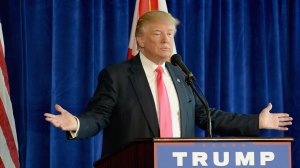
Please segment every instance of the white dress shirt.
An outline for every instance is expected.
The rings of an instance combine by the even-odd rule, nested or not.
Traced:
[[[171,77],[164,63],[164,64],[160,65],[162,66],[164,71],[163,74],[163,80],[166,87],[169,99],[172,118],[173,137],[181,137],[180,120],[179,102],[176,90]],[[158,66],[158,65],[154,63],[147,58],[140,52],[140,56],[141,62],[147,78],[154,100],[156,108],[157,115],[159,118],[158,105],[158,98],[156,80],[157,73],[155,71]]]

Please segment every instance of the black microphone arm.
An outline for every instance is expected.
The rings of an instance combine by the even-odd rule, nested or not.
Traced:
[[[174,54],[171,58],[171,63],[176,66],[179,66],[181,69],[186,75],[186,82],[190,87],[194,93],[204,106],[206,112],[207,118],[207,127],[205,131],[206,137],[208,137],[212,138],[212,130],[211,117],[208,104],[204,95],[200,88],[198,83],[196,79],[192,73],[185,65],[182,60],[180,55],[178,54]],[[193,83],[193,81],[197,84],[198,88],[203,96],[203,98],[200,96],[195,87]]]

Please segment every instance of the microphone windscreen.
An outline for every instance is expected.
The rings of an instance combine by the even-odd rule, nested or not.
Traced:
[[[177,65],[178,63],[182,61],[182,59],[180,55],[178,54],[174,54],[171,58],[171,62],[173,65]]]

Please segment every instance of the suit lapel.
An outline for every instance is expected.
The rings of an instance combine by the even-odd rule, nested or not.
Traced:
[[[145,118],[152,132],[155,137],[159,137],[159,128],[158,119],[157,115],[154,101],[150,87],[145,73],[141,63],[139,55],[138,55],[132,60],[131,73],[129,76],[135,91],[136,96],[137,95],[139,103],[142,109],[145,116]]]

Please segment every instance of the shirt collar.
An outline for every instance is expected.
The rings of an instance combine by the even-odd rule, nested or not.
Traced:
[[[150,73],[156,72],[155,71],[158,66],[158,65],[150,60],[140,52],[141,53],[139,53],[143,68],[144,68],[146,74],[148,75]],[[164,63],[161,65],[164,71],[165,74],[166,70],[165,63]]]

